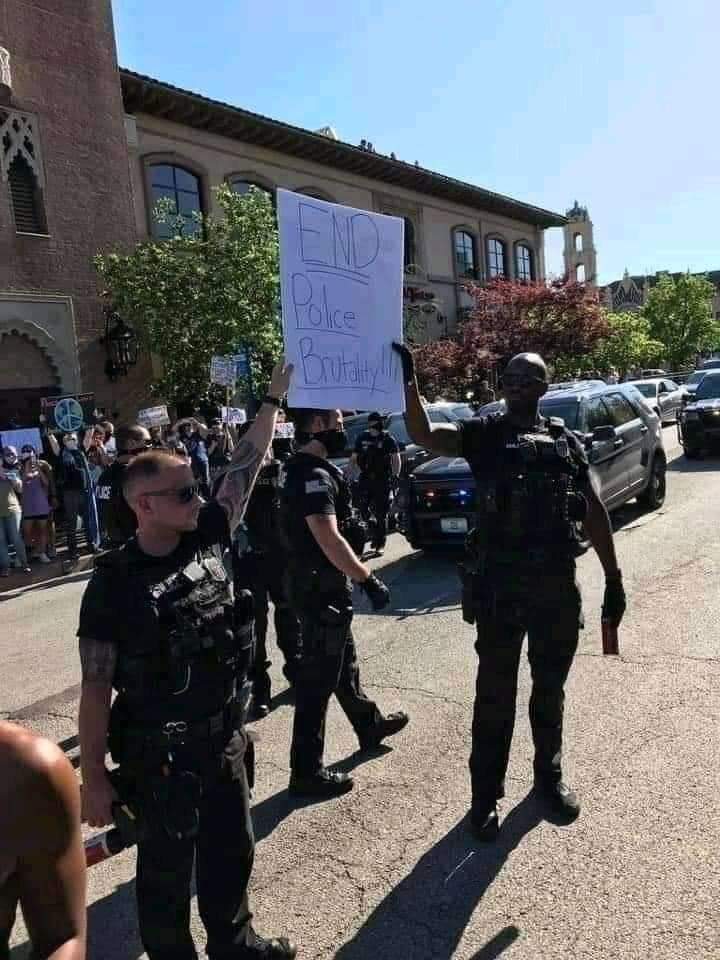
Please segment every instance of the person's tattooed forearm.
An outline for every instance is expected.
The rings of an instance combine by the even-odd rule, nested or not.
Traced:
[[[251,443],[243,439],[235,449],[230,463],[216,495],[216,500],[224,509],[227,515],[231,532],[235,529],[242,519],[255,480],[260,468],[264,454]]]

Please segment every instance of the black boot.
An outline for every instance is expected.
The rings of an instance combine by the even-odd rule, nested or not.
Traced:
[[[409,723],[409,716],[403,711],[399,711],[395,713],[389,714],[376,724],[359,736],[360,748],[361,751],[376,749],[386,737],[393,736],[404,728]]]
[[[550,782],[536,780],[534,786],[535,791],[554,815],[565,822],[572,822],[578,817],[581,807],[575,792],[566,784],[562,781]]]
[[[286,937],[265,938],[252,931],[251,940],[241,954],[237,955],[244,960],[294,960],[297,953],[297,946]]]
[[[493,804],[489,809],[480,809],[472,808],[470,815],[470,823],[473,834],[479,841],[486,843],[492,842],[497,838],[499,831],[499,813],[497,804]]]
[[[323,768],[317,774],[309,776],[298,776],[292,773],[289,785],[289,793],[294,796],[303,796],[329,798],[347,793],[353,788],[354,782],[351,776],[346,773]]]

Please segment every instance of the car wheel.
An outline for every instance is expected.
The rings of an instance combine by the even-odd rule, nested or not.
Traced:
[[[638,501],[644,506],[651,510],[659,509],[663,504],[666,494],[666,463],[663,457],[659,456],[655,456],[652,462],[649,479],[646,489],[638,497]]]
[[[698,459],[700,456],[700,449],[696,447],[683,446],[683,451],[686,458],[691,459]]]

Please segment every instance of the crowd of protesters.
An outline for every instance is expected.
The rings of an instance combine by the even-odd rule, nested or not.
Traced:
[[[41,447],[24,443],[19,450],[13,445],[3,446],[0,464],[0,577],[8,577],[12,569],[21,574],[31,574],[31,562],[50,565],[56,558],[56,524],[64,532],[67,548],[66,563],[72,566],[79,558],[79,527],[83,531],[89,551],[95,553],[127,538],[125,532],[107,528],[105,506],[113,491],[120,489],[122,472],[132,456],[148,448],[164,449],[189,462],[203,496],[209,497],[213,480],[229,461],[236,437],[235,431],[219,419],[210,420],[208,424],[190,416],[165,427],[153,426],[147,429],[137,424],[116,428],[106,419],[77,432],[52,432],[41,417]]]

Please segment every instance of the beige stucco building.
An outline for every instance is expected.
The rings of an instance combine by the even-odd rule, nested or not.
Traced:
[[[562,216],[376,153],[368,143],[357,147],[339,141],[331,128],[314,133],[223,104],[125,70],[121,71],[137,229],[141,238],[159,230],[150,213],[160,196],[173,198],[181,212],[213,212],[213,188],[225,181],[241,191],[250,183],[271,190],[282,187],[355,207],[399,216],[405,219],[405,307],[419,318],[426,337],[431,338],[451,332],[469,301],[461,285],[467,278],[482,281],[498,275],[526,280],[545,278],[544,229],[566,224]]]

